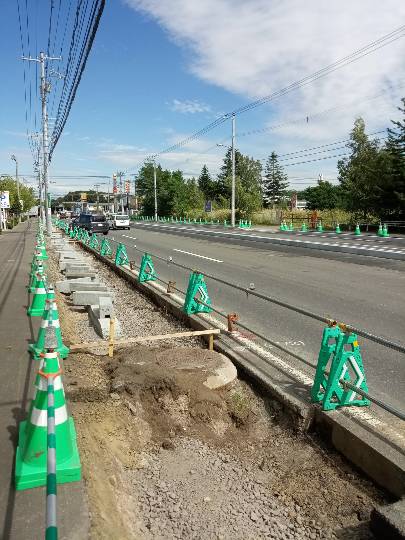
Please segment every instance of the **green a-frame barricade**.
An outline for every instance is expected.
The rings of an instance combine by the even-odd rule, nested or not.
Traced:
[[[337,324],[333,325],[324,329],[315,377],[311,392],[311,398],[314,403],[322,403],[323,410],[332,410],[344,406],[368,406],[371,402],[351,388],[345,387],[344,382],[350,383],[367,394],[368,392],[364,368],[356,333],[343,331]]]

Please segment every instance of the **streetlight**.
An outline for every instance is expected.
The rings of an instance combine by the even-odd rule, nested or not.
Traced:
[[[154,176],[154,205],[155,213],[154,211],[155,216],[154,217],[156,222],[158,221],[158,217],[157,200],[157,183],[156,168],[156,164],[155,160],[153,160]]]
[[[16,177],[17,195],[19,205],[21,205],[20,194],[19,186],[18,169],[18,162],[16,157],[13,153],[13,155],[11,155],[11,160],[15,161],[16,167]],[[21,212],[19,212],[18,217],[19,223],[21,223]]]

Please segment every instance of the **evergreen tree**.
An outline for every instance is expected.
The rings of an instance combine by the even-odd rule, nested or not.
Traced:
[[[280,202],[285,195],[288,184],[288,178],[278,160],[277,154],[273,151],[266,161],[264,179],[262,184],[263,198],[268,205],[274,205]]]
[[[215,183],[212,179],[208,169],[206,165],[204,164],[201,171],[200,175],[198,179],[198,186],[201,191],[204,195],[207,200],[211,200],[211,199],[215,198],[216,192],[216,188]]]
[[[339,160],[337,165],[339,173],[338,176],[342,190],[343,202],[346,209],[357,213],[365,220],[368,213],[380,212],[380,190],[379,185],[382,163],[382,157],[379,150],[378,144],[378,140],[370,140],[365,132],[365,124],[362,118],[355,119],[354,127],[350,135],[350,141],[347,145],[350,151],[349,157]]]
[[[399,217],[403,215],[405,211],[405,98],[401,98],[402,106],[397,108],[402,114],[402,119],[398,121],[392,121],[393,128],[388,128],[388,139],[384,149],[384,172],[381,176],[382,183],[381,188],[381,207],[385,209],[387,214],[391,213],[395,216]]]

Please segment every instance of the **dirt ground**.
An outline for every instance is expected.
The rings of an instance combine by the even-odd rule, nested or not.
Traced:
[[[375,505],[384,502],[384,495],[362,478],[341,458],[314,438],[293,431],[277,403],[260,394],[244,381],[236,380],[227,387],[214,391],[203,385],[207,375],[199,369],[177,369],[179,356],[183,362],[205,353],[199,340],[194,339],[180,344],[167,343],[160,347],[137,346],[115,354],[113,359],[82,353],[70,354],[64,365],[64,383],[70,411],[75,421],[91,517],[91,539],[137,539],[141,540],[176,539],[339,539],[365,540],[373,538],[368,529],[369,514]],[[74,342],[85,340],[87,315],[83,309],[72,309],[67,298],[57,294],[63,338]],[[153,305],[104,267],[100,272],[110,285],[125,288],[125,312],[120,313],[119,298],[116,307],[118,316],[127,317],[129,313],[142,322],[143,310],[151,310]],[[146,331],[156,334],[179,329],[179,323],[165,314],[154,310],[154,322]],[[51,257],[50,270],[55,280],[61,277]],[[91,259],[96,270],[102,263]]]

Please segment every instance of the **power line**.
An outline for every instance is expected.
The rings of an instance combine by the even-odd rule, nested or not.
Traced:
[[[141,163],[134,167],[129,168],[126,172],[132,170],[143,163],[150,160],[154,160],[159,156],[166,153],[172,152],[194,140],[200,138],[206,133],[222,124],[234,115],[238,115],[249,111],[268,102],[285,95],[290,92],[328,75],[333,72],[359,60],[365,56],[374,52],[403,37],[405,29],[405,25],[403,25],[387,34],[363,47],[317,71],[283,88],[246,105],[240,107],[222,116],[183,140],[161,151],[147,157]]]

